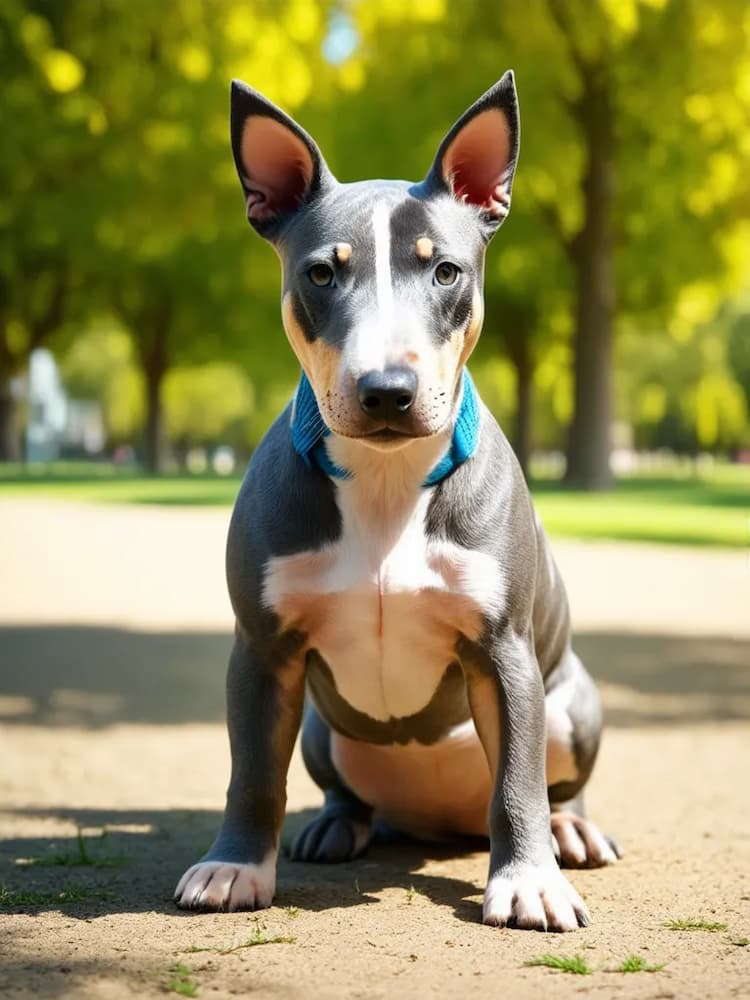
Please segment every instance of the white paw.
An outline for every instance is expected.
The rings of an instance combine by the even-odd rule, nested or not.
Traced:
[[[589,915],[586,906],[576,891],[554,864],[541,867],[527,865],[511,871],[502,871],[490,876],[484,899],[483,920],[485,924],[543,931],[570,931],[589,924]]]
[[[188,869],[178,883],[174,896],[177,906],[188,909],[230,911],[263,909],[271,905],[275,891],[275,857],[259,865],[212,861],[199,862]]]
[[[551,822],[551,830],[557,846],[556,853],[562,866],[569,868],[590,868],[606,866],[615,863],[620,856],[619,849],[614,841],[601,832],[593,822],[569,812],[552,813]]]

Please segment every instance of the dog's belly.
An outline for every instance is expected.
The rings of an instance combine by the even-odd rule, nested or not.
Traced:
[[[304,633],[306,650],[317,653],[332,675],[337,695],[357,712],[380,722],[412,716],[430,704],[449,665],[455,661],[458,636],[478,637],[485,613],[495,612],[502,597],[502,575],[495,561],[487,554],[474,552],[442,539],[428,537],[425,530],[425,516],[431,491],[425,489],[396,533],[389,525],[367,520],[342,502],[343,531],[339,542],[322,549],[269,559],[264,582],[264,603],[278,614],[284,626]],[[447,729],[455,719],[446,719]]]
[[[424,745],[413,741],[405,746],[368,744],[332,732],[331,755],[336,769],[347,785],[359,798],[373,806],[377,814],[398,829],[421,838],[431,839],[452,834],[486,835],[488,809],[492,786],[488,763],[472,721],[453,728],[442,740],[430,745]]]

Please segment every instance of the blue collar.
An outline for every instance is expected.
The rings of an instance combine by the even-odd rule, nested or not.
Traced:
[[[325,424],[319,410],[315,396],[308,378],[303,372],[296,392],[291,427],[291,435],[294,448],[309,468],[315,465],[332,478],[345,479],[351,478],[351,472],[337,465],[330,459],[324,441],[331,432]],[[479,411],[477,393],[468,371],[464,369],[461,402],[449,448],[426,477],[422,487],[430,487],[442,481],[471,456],[476,449],[479,431]]]

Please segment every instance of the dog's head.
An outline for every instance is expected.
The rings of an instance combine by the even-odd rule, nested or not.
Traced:
[[[238,80],[232,84],[231,129],[233,151],[251,225],[275,246],[283,267],[282,315],[288,338],[313,388],[323,419],[332,432],[385,449],[440,432],[450,417],[464,365],[479,336],[483,315],[483,265],[485,246],[508,214],[519,141],[518,108],[513,76],[510,70],[459,119],[443,140],[424,182],[379,181],[340,184],[335,180],[312,138],[280,109]]]

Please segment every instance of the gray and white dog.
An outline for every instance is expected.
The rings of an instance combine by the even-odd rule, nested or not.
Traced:
[[[507,215],[519,143],[519,115],[513,74],[508,72],[447,132],[425,181],[337,183],[310,136],[273,104],[239,81],[232,85],[231,136],[250,223],[276,249],[283,268],[282,314],[286,333],[304,371],[294,399],[271,428],[253,456],[233,512],[226,566],[237,630],[226,683],[232,770],[223,824],[209,852],[180,879],[174,898],[184,908],[227,910],[265,908],[272,903],[289,762],[301,723],[304,763],[325,794],[325,805],[290,848],[293,859],[310,862],[342,862],[365,851],[376,819],[418,837],[489,834],[490,864],[483,911],[485,924],[566,931],[588,923],[588,909],[558,867],[596,867],[616,861],[617,846],[584,817],[582,791],[595,762],[601,730],[600,704],[593,683],[572,648],[565,591],[515,458],[501,429],[479,399],[465,365],[478,339],[483,317],[483,260],[488,242]]]

